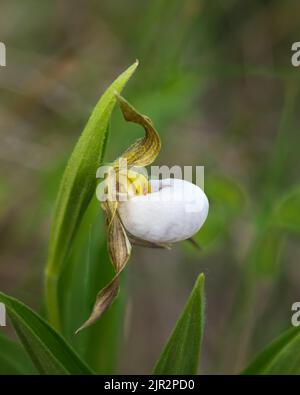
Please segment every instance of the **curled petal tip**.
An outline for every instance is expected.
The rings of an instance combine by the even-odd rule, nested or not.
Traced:
[[[115,92],[115,96],[119,105],[121,111],[125,120],[131,122],[141,125],[145,131],[145,136],[137,141],[133,144],[122,154],[122,158],[127,160],[128,165],[139,166],[146,166],[152,163],[160,152],[161,144],[160,138],[151,121],[148,117],[141,114],[129,103],[119,94]]]
[[[80,327],[73,333],[76,335],[83,329],[84,329],[83,325],[82,327]]]

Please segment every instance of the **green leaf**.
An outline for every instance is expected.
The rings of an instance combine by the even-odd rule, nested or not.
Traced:
[[[78,356],[59,334],[52,328],[38,315],[29,308],[19,301],[0,292],[0,301],[4,303],[8,314],[11,320],[15,330],[37,370],[42,374],[93,374],[89,368]]]
[[[200,274],[184,309],[154,369],[154,374],[197,374],[201,346],[204,328],[204,311],[205,307],[204,284],[204,274]]]
[[[116,102],[115,92],[121,92],[124,86],[135,70],[138,64],[137,61],[117,78],[105,92],[100,99],[90,117],[87,124],[72,153],[62,178],[55,208],[49,245],[48,259],[46,269],[46,301],[49,320],[58,330],[61,326],[60,323],[61,319],[59,310],[58,291],[57,292],[59,276],[79,224],[86,209],[95,191],[96,185],[96,172],[102,160],[107,134],[108,126],[112,111]]]
[[[281,227],[291,231],[299,233],[300,231],[300,185],[298,187],[289,192],[282,198],[280,200],[275,206],[273,217],[274,222]]]
[[[207,248],[222,240],[231,228],[231,224],[236,217],[241,211],[245,205],[246,199],[246,194],[239,184],[233,179],[219,175],[211,175],[206,178],[205,187],[205,191],[208,197],[210,204],[210,212],[204,225],[194,238],[202,247]]]
[[[300,327],[295,327],[287,331],[281,336],[274,341],[254,359],[252,363],[241,373],[245,375],[284,374],[300,374],[300,355],[299,351],[300,347]]]
[[[21,345],[11,340],[2,334],[0,334],[0,375],[30,374],[37,373],[30,359]]]

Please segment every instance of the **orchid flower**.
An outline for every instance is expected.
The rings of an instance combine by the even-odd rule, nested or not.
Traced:
[[[147,247],[170,248],[171,244],[180,241],[190,239],[201,227],[207,218],[209,205],[207,197],[200,187],[184,180],[174,179],[150,180],[137,170],[153,163],[162,148],[160,138],[151,121],[147,116],[142,115],[129,104],[123,97],[115,93],[120,108],[126,121],[137,123],[145,129],[145,136],[134,143],[112,164],[105,178],[100,185],[105,194],[101,195],[101,205],[105,212],[106,220],[108,251],[116,275],[98,294],[91,314],[87,321],[78,329],[76,333],[94,323],[112,303],[118,295],[120,279],[120,275],[130,257],[132,243]],[[120,165],[120,161],[125,161],[129,169],[124,176]]]

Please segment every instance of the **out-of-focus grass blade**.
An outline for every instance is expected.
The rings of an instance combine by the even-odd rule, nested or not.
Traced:
[[[265,225],[260,224],[255,241],[250,256],[252,267],[259,276],[272,276],[279,266],[278,264],[280,260],[283,242],[286,230],[298,233],[300,233],[300,188],[296,188],[286,194],[275,204],[269,220]]]
[[[79,224],[86,209],[95,191],[96,185],[96,171],[102,160],[110,117],[116,101],[114,91],[121,92],[124,86],[135,70],[138,63],[136,62],[115,80],[102,96],[91,115],[86,126],[75,147],[72,153],[62,178],[55,208],[49,245],[48,259],[46,269],[46,300],[48,316],[50,321],[56,328],[60,329],[60,322],[59,305],[57,287],[59,277],[62,267]]]
[[[290,329],[277,339],[271,343],[268,347],[257,356],[253,361],[242,373],[246,375],[283,374],[300,374],[300,327],[296,327]]]
[[[0,375],[32,374],[37,373],[30,359],[23,348],[17,343],[11,340],[2,334],[0,334]]]
[[[14,328],[37,370],[42,374],[93,374],[89,368],[79,357],[58,333],[52,328],[39,316],[29,308],[19,301],[0,292],[0,301],[5,304],[7,312],[12,322]]]
[[[286,194],[278,203],[275,207],[273,219],[277,225],[294,232],[300,233],[300,185],[298,187]]]
[[[205,191],[208,197],[210,204],[210,213],[204,225],[194,238],[203,248],[208,248],[214,245],[222,239],[230,229],[230,225],[237,215],[244,208],[247,198],[245,192],[235,180],[219,175],[210,175],[205,182]]]
[[[252,247],[249,257],[251,261],[251,265],[255,273],[261,277],[266,277],[273,276],[279,266],[283,242],[283,236],[281,231],[274,227],[270,226],[265,226],[258,230],[255,242]]]
[[[175,327],[154,369],[154,374],[197,374],[201,346],[204,328],[204,312],[205,306],[204,283],[204,274],[200,274],[184,309],[181,316],[177,322]]]

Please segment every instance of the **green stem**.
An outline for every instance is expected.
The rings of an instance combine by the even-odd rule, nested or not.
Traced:
[[[58,277],[56,273],[54,273],[50,270],[46,270],[45,275],[45,292],[46,302],[47,316],[50,323],[56,330],[61,331],[61,320],[59,312],[60,311],[59,307],[58,288]]]

